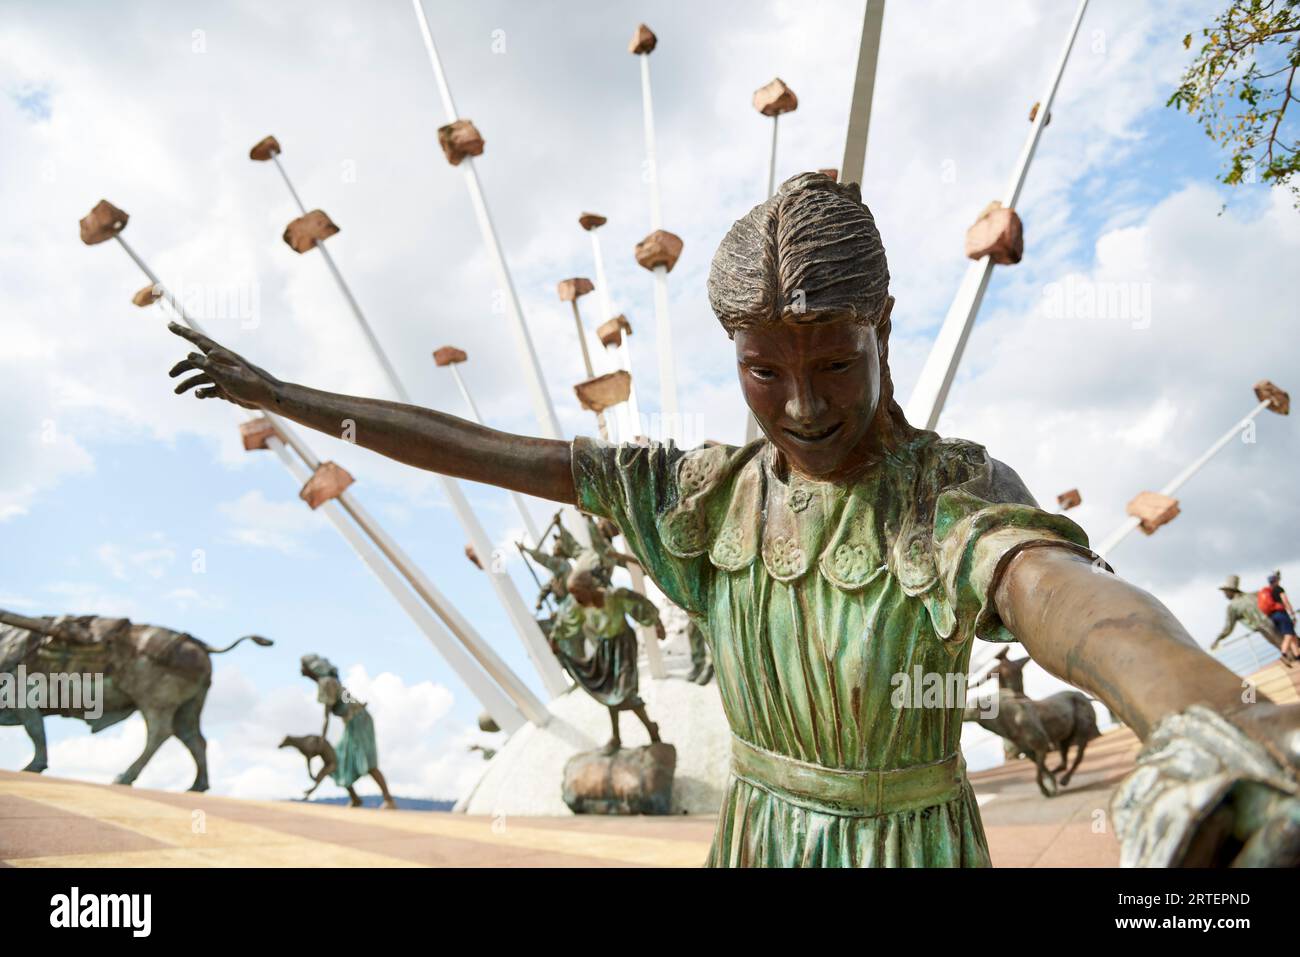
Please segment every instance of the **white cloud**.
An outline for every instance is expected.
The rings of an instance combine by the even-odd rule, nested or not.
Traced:
[[[301,500],[269,501],[258,489],[246,493],[234,501],[220,504],[217,509],[231,522],[227,540],[233,543],[259,548],[269,548],[288,554],[299,552],[303,546],[302,539],[320,527],[320,520]]]

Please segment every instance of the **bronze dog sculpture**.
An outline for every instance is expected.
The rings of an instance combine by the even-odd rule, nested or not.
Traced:
[[[280,748],[291,747],[299,751],[306,760],[308,774],[313,780],[312,786],[304,792],[303,800],[309,798],[327,776],[336,770],[338,765],[336,751],[326,738],[320,735],[289,736],[285,737],[278,747]],[[311,764],[312,758],[319,758],[323,761],[320,770],[313,775]]]

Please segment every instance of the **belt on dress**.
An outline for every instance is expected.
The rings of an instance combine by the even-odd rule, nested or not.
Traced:
[[[850,817],[870,817],[935,806],[960,797],[966,785],[965,763],[960,752],[939,761],[897,769],[856,771],[831,768],[798,760],[757,747],[732,735],[732,770],[735,777],[793,804],[816,812]]]

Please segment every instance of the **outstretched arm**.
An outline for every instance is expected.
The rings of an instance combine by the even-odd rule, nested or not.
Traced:
[[[995,590],[996,608],[1003,621],[1047,670],[1097,695],[1146,742],[1135,771],[1123,781],[1110,802],[1124,862],[1135,865],[1246,866],[1298,866],[1300,858],[1300,706],[1273,704],[1199,648],[1168,610],[1149,594],[1106,573],[1098,573],[1087,560],[1055,548],[1025,549],[1012,558]]]
[[[176,387],[178,394],[197,387],[197,398],[221,398],[247,408],[264,410],[339,438],[347,429],[355,443],[403,463],[459,478],[491,484],[567,504],[575,503],[569,443],[558,440],[532,438],[500,432],[436,411],[395,402],[340,395],[280,381],[209,338],[173,322],[169,329],[198,348],[169,372],[174,377],[190,372],[198,373]]]
[[[1006,568],[994,597],[1000,618],[1040,665],[1055,675],[1097,696],[1142,738],[1166,715],[1199,703],[1225,714],[1243,708],[1242,680],[1201,649],[1171,613],[1153,596],[1113,575],[1096,570],[1088,560],[1062,548],[1023,549]]]
[[[1211,646],[1212,650],[1218,647],[1218,645],[1228,637],[1235,628],[1237,617],[1235,610],[1230,604],[1227,611],[1224,627],[1216,637]]]

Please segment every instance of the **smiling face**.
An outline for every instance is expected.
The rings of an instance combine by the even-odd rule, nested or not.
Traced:
[[[850,473],[871,455],[871,426],[880,403],[881,383],[880,348],[874,326],[848,318],[806,323],[775,322],[737,329],[734,337],[740,382],[745,398],[759,425],[795,471],[807,477],[822,480],[835,479]]]

